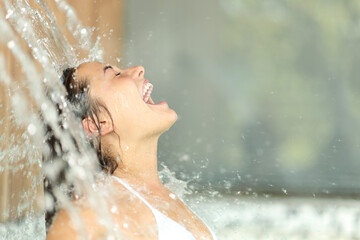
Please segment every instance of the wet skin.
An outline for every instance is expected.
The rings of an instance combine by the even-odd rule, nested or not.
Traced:
[[[143,84],[147,81],[144,77],[145,69],[140,66],[124,69],[97,62],[91,62],[80,65],[77,70],[77,79],[89,79],[91,98],[101,101],[109,110],[111,117],[104,111],[100,114],[102,146],[112,153],[114,158],[118,159],[118,167],[113,174],[126,181],[144,198],[154,207],[175,221],[182,225],[198,239],[211,239],[211,234],[203,223],[185,204],[166,188],[162,184],[159,178],[157,168],[157,145],[159,137],[173,125],[177,119],[177,114],[165,103],[153,104],[152,99],[145,103],[142,96]],[[120,184],[112,179],[105,181],[112,186],[113,191],[109,197],[109,209],[117,209],[111,213],[114,222],[120,227],[122,233],[130,239],[157,239],[157,228],[156,221],[150,209],[139,199],[132,194]],[[87,200],[84,196],[81,200],[76,200],[75,204],[79,209],[87,230],[87,238],[92,239],[101,239],[106,234],[106,228],[98,224],[96,215],[92,209],[87,207]],[[76,239],[77,234],[67,212],[62,209],[56,218],[47,236],[47,240],[66,239]],[[97,135],[98,132],[92,119],[88,118],[82,121],[84,129],[88,135]]]

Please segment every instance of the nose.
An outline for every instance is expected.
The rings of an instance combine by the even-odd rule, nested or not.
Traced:
[[[131,77],[135,79],[140,79],[144,77],[145,70],[144,67],[140,66],[137,66],[129,68]]]

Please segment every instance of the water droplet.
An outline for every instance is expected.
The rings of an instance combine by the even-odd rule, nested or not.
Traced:
[[[153,33],[154,32],[150,31],[147,37],[147,40],[151,40],[152,36],[153,38]]]
[[[110,211],[113,213],[116,213],[117,212],[117,208],[114,204],[114,206],[112,206]]]
[[[37,130],[35,125],[31,123],[32,124],[29,124],[27,129],[30,135],[34,135],[36,133],[36,129]]]
[[[13,10],[9,10],[7,13],[6,17],[4,18],[8,19],[13,13]]]
[[[224,188],[228,190],[230,189],[232,185],[230,181],[224,181]]]
[[[181,162],[189,161],[190,157],[188,154],[185,154],[183,155],[179,158],[180,163]]]
[[[8,48],[12,49],[15,45],[15,42],[12,40],[7,43]]]
[[[42,111],[45,111],[47,108],[47,104],[46,103],[42,103],[41,108]]]

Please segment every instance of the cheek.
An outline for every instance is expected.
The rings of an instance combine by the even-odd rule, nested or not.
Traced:
[[[125,94],[120,92],[116,92],[118,93],[114,96],[107,98],[106,103],[106,105],[112,114],[118,115],[124,117],[130,114],[134,108],[136,108],[136,106],[134,106],[133,102],[131,98]]]
[[[114,121],[121,121],[117,124],[125,123],[127,124],[132,122],[134,123],[139,120],[139,115],[144,111],[144,107],[142,103],[138,92],[137,92],[132,89],[124,89],[116,91],[111,94],[106,98],[105,103],[112,115]]]
[[[113,102],[118,113],[118,109],[120,106],[122,112],[123,111],[124,111],[129,108],[129,104],[128,97],[125,95],[121,93],[118,93],[114,101]]]
[[[132,83],[127,81],[123,81],[123,82],[115,84],[109,85],[105,91],[104,91],[103,95],[107,100],[107,104],[110,104],[107,106],[113,105],[117,106],[117,109],[122,108],[120,109],[126,110],[124,109],[129,108],[136,107],[136,101],[138,97],[139,99],[139,94],[137,91],[136,86]]]

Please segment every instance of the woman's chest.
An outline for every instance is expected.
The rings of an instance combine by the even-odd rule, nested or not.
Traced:
[[[176,197],[174,198],[171,194],[164,194],[162,197],[158,196],[155,198],[152,197],[149,201],[157,210],[171,219],[185,227],[189,231],[198,239],[211,239],[211,233],[205,224],[179,199]]]

